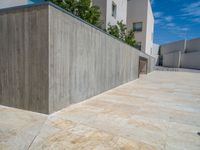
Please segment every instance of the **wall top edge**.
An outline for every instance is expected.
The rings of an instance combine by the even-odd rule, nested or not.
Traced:
[[[68,15],[69,15],[74,18],[88,25],[93,28],[94,28],[99,31],[119,41],[128,46],[134,50],[139,52],[140,54],[143,53],[141,54],[154,58],[148,54],[133,47],[129,45],[123,41],[109,34],[102,29],[99,28],[91,24],[69,12],[60,7],[56,5],[51,2],[39,2],[41,3],[31,4],[30,4],[18,6],[11,7],[0,9],[0,13],[5,13],[7,12],[21,9],[30,8],[41,6],[49,6],[54,7],[54,8],[59,10]]]

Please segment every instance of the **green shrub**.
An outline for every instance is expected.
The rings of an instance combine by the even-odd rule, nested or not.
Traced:
[[[136,40],[135,42],[134,32],[133,30],[127,31],[127,28],[125,24],[124,25],[122,21],[119,22],[119,20],[116,25],[111,25],[109,24],[107,29],[106,31],[110,34],[117,38],[118,38],[123,41],[132,46],[135,46]]]
[[[96,26],[100,27],[100,14],[101,16],[100,8],[97,6],[92,6],[91,4],[91,0],[46,0],[53,3],[70,12],[84,20]]]

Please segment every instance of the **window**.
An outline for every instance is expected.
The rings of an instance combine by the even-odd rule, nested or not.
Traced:
[[[138,23],[133,23],[133,31],[142,31],[142,22],[136,22]]]
[[[112,4],[112,15],[115,19],[116,18],[117,10],[117,6],[113,1]]]
[[[134,47],[139,50],[141,50],[142,42],[136,42],[135,46]]]

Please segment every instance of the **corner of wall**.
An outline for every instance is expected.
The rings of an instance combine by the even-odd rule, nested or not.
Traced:
[[[47,6],[48,16],[47,15],[48,19],[47,17],[48,21],[47,19],[48,23],[48,28],[47,26],[48,30],[48,36],[47,34],[48,38],[48,99],[47,97],[48,101],[47,99],[48,110],[48,114],[50,114],[51,110],[50,102],[49,99],[50,101],[49,97],[50,97],[49,93],[50,87],[49,80],[50,82],[50,71],[49,73],[50,68],[50,64],[49,60],[50,62],[49,58],[50,44],[50,7],[52,7],[48,4]]]

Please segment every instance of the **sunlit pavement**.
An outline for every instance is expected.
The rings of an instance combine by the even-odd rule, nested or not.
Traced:
[[[62,149],[71,150],[116,150],[120,149],[124,150],[143,149],[149,150],[153,149],[174,150],[200,150],[200,136],[196,133],[200,132],[200,73],[155,71],[134,81],[128,83],[87,100],[81,103],[73,105],[48,116],[36,113],[0,106],[0,149],[49,149],[58,150]]]

